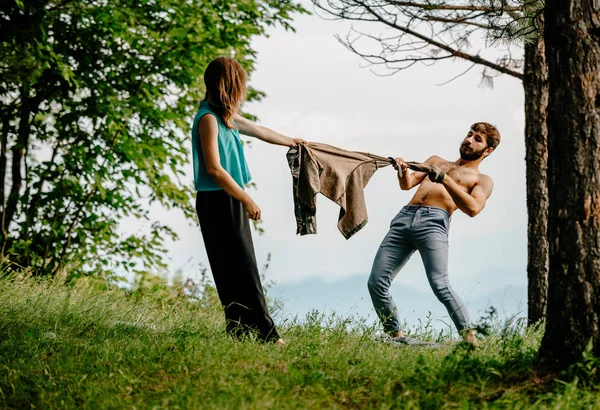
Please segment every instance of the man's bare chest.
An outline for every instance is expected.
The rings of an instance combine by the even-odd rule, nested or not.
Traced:
[[[466,191],[470,192],[477,183],[479,178],[477,173],[458,166],[452,163],[443,163],[438,165],[449,177]]]

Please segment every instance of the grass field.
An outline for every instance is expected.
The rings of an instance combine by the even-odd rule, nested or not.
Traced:
[[[213,293],[195,301],[158,288],[142,292],[127,292],[119,288],[107,289],[99,282],[81,280],[70,286],[32,279],[0,278],[0,407],[16,409],[33,408],[152,408],[185,409],[342,408],[404,409],[417,408],[548,408],[553,409],[600,408],[600,390],[591,382],[583,382],[586,375],[593,376],[599,362],[592,357],[564,373],[541,372],[534,365],[542,331],[504,326],[490,319],[490,334],[482,338],[482,346],[475,350],[442,336],[440,348],[394,346],[374,340],[375,330],[353,319],[338,317],[323,317],[316,312],[301,320],[284,320],[278,327],[288,343],[285,347],[261,344],[252,340],[236,341],[225,335],[222,313]],[[426,339],[441,338],[424,327],[414,330]]]

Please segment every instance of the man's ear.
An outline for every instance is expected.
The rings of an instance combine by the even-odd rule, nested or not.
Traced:
[[[484,152],[484,157],[486,157],[490,155],[494,150],[494,148],[492,147],[488,147]]]

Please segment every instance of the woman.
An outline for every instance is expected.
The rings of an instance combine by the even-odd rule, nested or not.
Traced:
[[[274,144],[290,147],[305,141],[288,137],[256,124],[244,118],[237,113],[246,91],[246,73],[236,60],[226,57],[218,57],[210,62],[204,74],[206,94],[194,119],[192,133],[192,143],[195,187],[197,192],[196,208],[215,284],[225,312],[228,333],[234,336],[246,335],[250,330],[255,331],[260,339],[267,342],[283,343],[268,312],[257,266],[248,218],[257,221],[261,216],[261,210],[243,188],[251,180],[240,139],[240,133]]]

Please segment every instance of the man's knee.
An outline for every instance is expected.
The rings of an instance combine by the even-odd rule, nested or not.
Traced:
[[[452,290],[448,282],[444,280],[437,281],[432,279],[431,286],[433,291],[436,297],[441,301],[447,300],[453,297]]]
[[[386,285],[386,283],[381,276],[373,273],[372,272],[368,279],[367,283],[367,287],[370,293],[376,295],[385,295],[389,286]]]
[[[376,289],[377,285],[377,282],[373,274],[371,274],[368,279],[367,282],[367,287],[370,292],[371,292]]]

